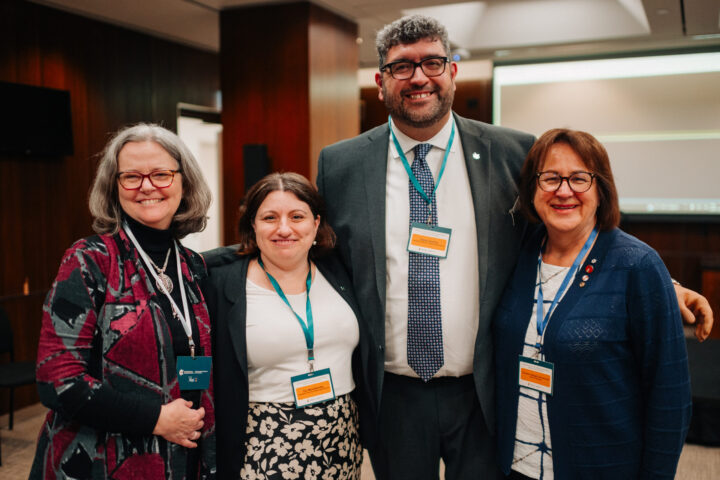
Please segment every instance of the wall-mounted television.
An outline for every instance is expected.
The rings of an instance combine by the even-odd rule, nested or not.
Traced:
[[[588,131],[599,139],[608,151],[619,195],[621,211],[631,218],[646,218],[720,221],[720,52],[699,52],[695,53],[618,58],[595,59],[495,66],[493,81],[494,94],[493,109],[494,123],[533,133],[538,135],[551,128],[564,127]]]
[[[2,109],[0,113],[0,155],[13,155],[54,157],[73,154],[73,142],[70,97],[70,91],[46,88],[14,83],[0,82],[0,105]]]

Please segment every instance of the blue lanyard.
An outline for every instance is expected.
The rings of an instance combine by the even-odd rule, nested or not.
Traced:
[[[390,118],[389,116],[389,124],[391,136],[397,151],[403,163],[405,169],[414,187],[428,204],[430,209],[432,205],[432,200],[439,185],[445,169],[450,150],[455,134],[455,125],[453,120],[450,135],[442,163],[440,171],[431,196],[428,196],[413,173],[409,163],[392,129]]]
[[[538,336],[542,337],[550,316],[563,294],[574,275],[598,234],[597,226],[595,227],[586,241],[583,247],[573,263],[560,286],[546,315],[543,315],[543,304],[542,281],[540,280],[538,287],[536,320]],[[543,244],[538,260],[538,276],[540,279],[540,273],[542,254],[545,248]],[[541,347],[538,341],[537,347]]]
[[[314,329],[310,298],[309,296],[312,278],[312,270],[310,266],[306,281],[306,291],[307,295],[306,306],[307,325],[303,320],[293,309],[279,284],[270,273],[266,270],[260,257],[258,257],[258,263],[266,274],[276,292],[290,309],[297,319],[301,326],[305,337],[311,372],[313,371],[314,349]]]

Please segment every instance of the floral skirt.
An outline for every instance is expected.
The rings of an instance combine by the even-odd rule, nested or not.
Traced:
[[[269,480],[273,479],[292,480],[335,480],[340,479],[359,480],[363,454],[358,432],[358,410],[354,401],[348,393],[331,401],[297,409],[293,403],[249,403],[245,462],[240,474],[240,480]]]

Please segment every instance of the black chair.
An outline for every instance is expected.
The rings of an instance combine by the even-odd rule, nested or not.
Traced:
[[[16,387],[33,384],[35,383],[35,362],[15,362],[14,355],[13,333],[8,316],[5,310],[0,305],[0,355],[9,354],[9,363],[0,364],[0,387],[10,389],[9,424],[9,430],[13,430],[14,400],[14,390]]]

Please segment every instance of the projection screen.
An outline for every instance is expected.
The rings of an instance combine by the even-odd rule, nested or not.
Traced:
[[[529,132],[538,135],[551,128],[562,127],[583,130],[593,134],[603,143],[608,151],[619,194],[622,213],[647,215],[716,216],[720,221],[720,53],[695,53],[689,54],[495,66],[493,77],[493,123]]]

